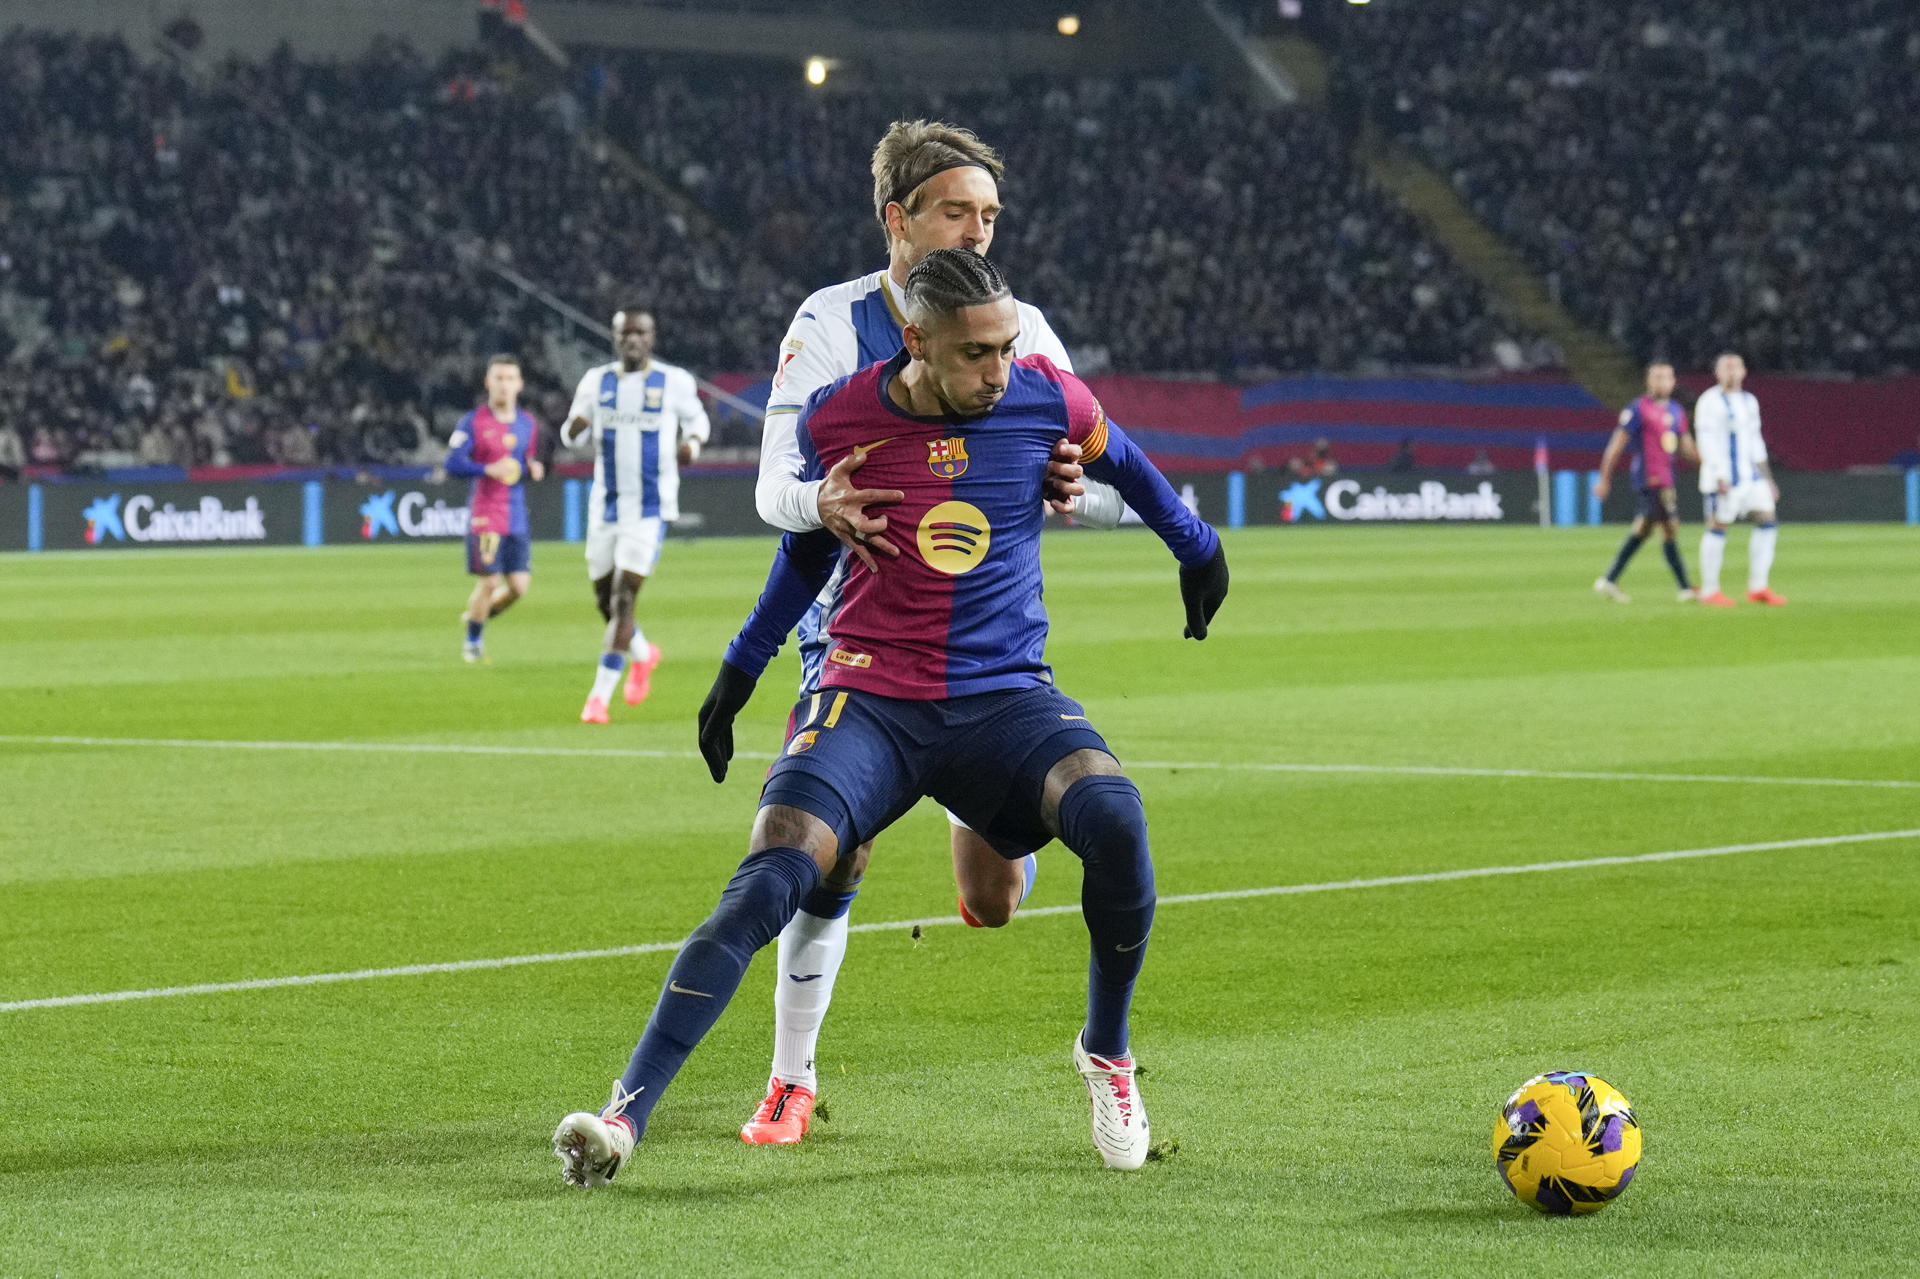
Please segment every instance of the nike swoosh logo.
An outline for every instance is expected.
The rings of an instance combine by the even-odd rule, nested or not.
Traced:
[[[670,980],[669,987],[670,992],[712,999],[711,994],[690,989],[682,986],[676,981]]]
[[[1146,944],[1148,938],[1143,938],[1141,941],[1130,946],[1120,945],[1116,944],[1116,951],[1123,953],[1131,952],[1138,949]]]
[[[819,979],[824,974],[818,973],[803,976],[796,974],[789,974],[790,979],[798,983],[804,983]]]

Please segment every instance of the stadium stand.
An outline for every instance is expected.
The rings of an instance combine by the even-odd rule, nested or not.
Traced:
[[[659,58],[608,56],[582,76],[583,95],[612,132],[770,259],[811,280],[850,278],[881,261],[882,240],[867,198],[871,144],[891,119],[920,116],[964,122],[1001,148],[1009,163],[1006,216],[994,249],[1089,368],[1213,373],[1236,378],[1307,369],[1540,367],[1557,363],[1557,353],[1526,338],[1415,222],[1362,175],[1324,115],[1304,110],[1263,110],[1235,97],[1210,95],[1195,77],[1152,82],[1021,80],[997,92],[932,95],[875,89],[824,95],[717,68],[690,69]]]
[[[1480,0],[1468,6],[1381,0],[1326,24],[1341,55],[1339,101],[1363,104],[1376,122],[1449,174],[1482,220],[1525,250],[1568,307],[1644,357],[1663,355],[1702,368],[1719,349],[1738,348],[1758,367],[1871,375],[1920,370],[1920,11],[1902,0],[1726,6],[1699,0],[1599,5],[1568,0]]]
[[[1098,368],[1224,374],[1550,364],[1554,353],[1513,330],[1412,222],[1361,178],[1320,118],[1211,99],[1193,84],[1034,83],[993,101],[865,94],[829,101],[662,74],[633,59],[556,92],[471,53],[431,62],[391,45],[346,64],[308,64],[289,55],[195,72],[185,63],[139,58],[121,41],[15,32],[0,42],[0,112],[19,123],[0,142],[0,359],[0,429],[16,429],[25,463],[40,467],[432,461],[436,438],[471,401],[475,362],[493,349],[518,349],[530,369],[534,408],[552,421],[563,409],[568,351],[543,307],[488,275],[509,269],[591,316],[605,316],[637,289],[657,307],[675,358],[701,370],[763,369],[793,309],[810,288],[872,268],[882,254],[866,205],[865,153],[888,119],[906,109],[956,115],[1005,145],[1017,172],[1061,179],[1017,182],[999,253],[1022,265],[1021,286]],[[687,196],[663,195],[622,165],[590,125],[632,116],[620,138]]]

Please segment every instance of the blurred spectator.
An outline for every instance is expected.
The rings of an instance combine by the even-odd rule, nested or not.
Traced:
[[[1338,474],[1339,466],[1331,453],[1330,442],[1324,438],[1314,440],[1311,454],[1306,457],[1292,457],[1288,463],[1288,470],[1295,476],[1303,479],[1314,478],[1332,478]]]
[[[1389,465],[1389,470],[1398,473],[1410,472],[1417,469],[1414,453],[1414,442],[1412,437],[1403,437],[1399,443]]]
[[[18,433],[10,426],[0,424],[0,479],[10,482],[19,480],[21,469],[26,465],[26,454]]]
[[[1466,469],[1468,475],[1475,477],[1491,476],[1497,472],[1497,468],[1485,448],[1477,448]]]

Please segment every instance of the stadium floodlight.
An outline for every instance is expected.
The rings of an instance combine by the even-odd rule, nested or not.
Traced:
[[[1069,13],[1059,17],[1056,23],[1056,28],[1061,35],[1072,36],[1078,33],[1081,25],[1081,21],[1078,15]]]
[[[807,60],[805,67],[806,80],[810,85],[819,86],[825,83],[830,68],[827,60],[819,57],[812,57]]]

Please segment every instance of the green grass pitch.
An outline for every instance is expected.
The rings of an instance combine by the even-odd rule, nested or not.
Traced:
[[[606,1192],[565,1189],[546,1142],[563,1111],[602,1104],[658,992],[664,953],[0,1012],[0,1275],[159,1273],[438,1274],[1911,1274],[1919,1251],[1920,837],[1904,836],[1522,874],[1163,904],[1134,1012],[1143,1093],[1171,1157],[1124,1176],[1100,1168],[1067,1052],[1084,1008],[1085,931],[1074,913],[1024,918],[995,933],[946,925],[856,934],[821,1049],[826,1116],[799,1149],[747,1149],[735,1136],[764,1086],[772,1026],[765,960],[663,1103],[632,1167]],[[600,730],[577,724],[598,640],[576,547],[541,545],[533,595],[489,630],[490,665],[459,662],[460,552],[452,547],[0,557],[0,1002],[674,941],[703,916],[744,849],[762,763],[747,759],[717,788],[692,754],[692,716],[765,571],[767,543],[673,541],[642,599],[642,621],[666,654],[651,702]],[[1786,526],[1777,575],[1788,609],[1679,607],[1655,550],[1634,564],[1625,608],[1588,591],[1620,530],[1293,528],[1232,533],[1233,594],[1205,645],[1182,641],[1173,564],[1146,533],[1048,535],[1053,663],[1131,767],[1147,799],[1162,896],[1920,829],[1920,537],[1905,527]],[[1498,1103],[1528,1075],[1562,1066],[1592,1070],[1625,1090],[1647,1129],[1646,1158],[1630,1192],[1594,1219],[1545,1220],[1509,1197],[1488,1146]],[[954,913],[943,819],[926,804],[881,839],[854,921],[871,924]],[[775,750],[798,667],[783,655],[740,725],[743,750]],[[1058,845],[1043,854],[1034,907],[1077,901],[1079,869]],[[256,749],[254,742],[486,745],[499,753]],[[225,746],[48,743],[45,737],[223,740]],[[1372,771],[1259,769],[1260,764],[1368,766]],[[1729,579],[1744,571],[1744,532],[1734,533]]]

